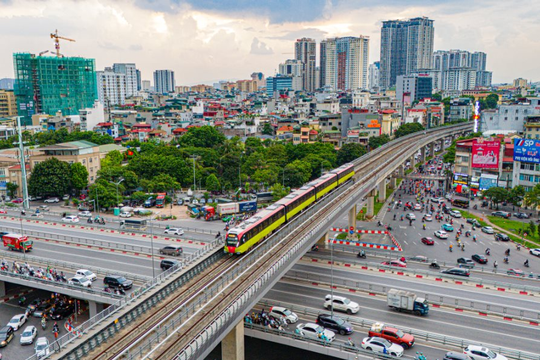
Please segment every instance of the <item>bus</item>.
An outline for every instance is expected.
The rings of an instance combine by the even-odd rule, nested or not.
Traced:
[[[469,200],[466,198],[456,198],[451,201],[453,206],[463,208],[465,209],[469,207]]]
[[[129,229],[145,231],[147,228],[147,220],[145,219],[123,219],[120,223],[120,228],[123,229]]]

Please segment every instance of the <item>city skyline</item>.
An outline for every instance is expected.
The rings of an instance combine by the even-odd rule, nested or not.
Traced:
[[[12,54],[16,52],[40,53],[45,50],[53,51],[54,45],[48,34],[57,29],[61,35],[75,39],[76,43],[61,43],[62,51],[66,56],[79,56],[96,59],[96,69],[101,70],[113,63],[135,63],[142,73],[142,80],[151,80],[156,69],[170,69],[174,71],[177,85],[186,85],[232,79],[248,79],[251,72],[260,71],[267,76],[273,76],[282,62],[294,58],[294,42],[304,36],[317,40],[317,66],[319,62],[319,44],[321,40],[333,37],[366,36],[370,37],[369,64],[379,60],[382,21],[426,16],[435,21],[435,50],[461,49],[488,53],[488,69],[493,72],[493,83],[510,82],[515,78],[522,77],[534,81],[540,81],[540,68],[535,62],[534,54],[540,50],[540,44],[535,35],[540,28],[535,22],[536,14],[540,13],[540,4],[528,1],[526,6],[513,6],[511,1],[499,4],[483,1],[441,1],[436,4],[418,0],[409,2],[407,8],[400,6],[401,2],[390,0],[380,2],[364,1],[275,1],[263,5],[242,1],[223,1],[218,4],[212,1],[119,1],[111,4],[98,0],[80,2],[70,1],[16,1],[0,2],[0,20],[1,37],[5,50],[0,58],[0,78],[14,77]]]

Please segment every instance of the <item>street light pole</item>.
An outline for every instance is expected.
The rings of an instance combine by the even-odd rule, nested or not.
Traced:
[[[190,157],[192,158],[193,162],[193,190],[195,193],[196,189],[196,178],[195,165],[195,161],[197,157],[196,155],[191,155]]]
[[[333,280],[333,243],[334,242],[330,241],[331,255],[331,316],[333,319],[334,311],[334,303]]]

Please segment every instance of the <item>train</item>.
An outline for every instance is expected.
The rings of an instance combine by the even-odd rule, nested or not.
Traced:
[[[260,241],[264,239],[291,220],[305,209],[318,201],[325,195],[340,186],[355,175],[353,163],[347,163],[306,184],[283,198],[260,211],[253,216],[227,231],[224,249],[225,253],[234,254],[242,254],[248,251]]]

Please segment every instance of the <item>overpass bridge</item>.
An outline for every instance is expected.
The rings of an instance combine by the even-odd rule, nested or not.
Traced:
[[[51,346],[55,349],[61,348],[60,352],[53,355],[54,358],[73,359],[89,358],[98,359],[116,359],[121,357],[131,359],[202,359],[218,344],[223,340],[224,359],[243,359],[243,316],[294,264],[317,241],[326,239],[330,226],[348,212],[350,226],[355,226],[358,203],[367,198],[367,212],[372,214],[376,189],[380,199],[385,199],[387,179],[395,187],[395,176],[404,177],[404,163],[408,161],[414,166],[416,153],[421,152],[420,161],[424,160],[428,152],[434,153],[435,143],[472,131],[472,124],[461,124],[455,126],[433,129],[409,135],[391,142],[354,161],[355,169],[354,180],[343,185],[312,206],[241,258],[224,256],[220,249],[189,267],[181,274],[164,279],[155,279],[156,286],[120,306],[106,310],[104,314],[79,330],[84,334],[81,340],[69,334]]]

